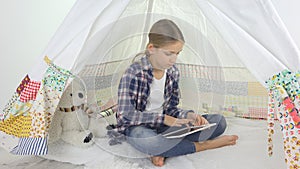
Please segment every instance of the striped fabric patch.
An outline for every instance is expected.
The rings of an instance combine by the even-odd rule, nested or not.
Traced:
[[[47,142],[47,138],[20,138],[18,146],[15,147],[11,152],[12,154],[21,155],[46,155],[48,151]]]
[[[98,114],[97,113],[97,118],[100,118],[107,117],[114,114],[115,113],[111,107],[110,109],[109,109],[102,111]]]
[[[25,102],[26,102],[30,100],[35,100],[36,98],[36,96],[40,87],[41,83],[40,82],[30,81],[26,86],[22,92],[21,91],[20,97],[20,101]]]

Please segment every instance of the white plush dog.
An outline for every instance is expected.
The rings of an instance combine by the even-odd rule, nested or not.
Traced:
[[[87,112],[88,110],[90,113],[90,109],[87,108],[86,103],[87,98],[86,93],[82,84],[79,80],[74,79],[67,87],[61,97],[59,104],[53,117],[50,125],[49,136],[49,143],[52,143],[60,139],[64,141],[77,147],[88,147],[93,144],[93,137],[102,137],[106,135],[106,129],[107,123],[104,118],[98,119],[90,117]]]

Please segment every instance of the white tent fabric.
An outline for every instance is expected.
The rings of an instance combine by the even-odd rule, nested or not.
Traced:
[[[271,1],[254,1],[240,2],[228,1],[225,3],[211,1],[211,3],[199,3],[209,20],[215,24],[215,26],[227,41],[244,64],[262,84],[268,78],[275,74],[275,73],[287,68],[294,71],[298,70],[299,60],[299,52],[295,44],[291,38],[280,18],[275,11]]]
[[[73,66],[83,46],[87,39],[89,39],[90,32],[97,18],[98,18],[102,25],[106,25],[118,19],[119,15],[129,2],[121,1],[121,3],[110,1],[104,0],[106,1],[77,1],[65,20],[57,31],[45,50],[41,58],[44,58],[45,55],[49,56],[54,62],[61,63],[60,65],[66,69],[70,70]],[[36,72],[46,69],[47,65],[43,64],[40,59],[37,62],[40,67],[33,68],[30,74],[36,80],[42,79],[42,74]]]
[[[82,2],[79,0],[75,5],[49,44],[46,50],[41,56],[42,58],[46,55],[56,63],[69,70],[74,68],[74,62],[79,60],[83,66],[85,61],[87,62],[86,56],[82,56],[80,53],[84,46],[97,32],[101,31],[104,39],[106,34],[103,30],[107,31],[111,29],[105,27],[123,17],[122,14],[126,8],[139,9],[133,13],[126,14],[129,15],[144,14],[148,12],[156,14],[165,12],[165,15],[174,16],[186,21],[198,28],[204,34],[210,36],[209,28],[213,26],[215,30],[214,34],[220,34],[233,51],[235,56],[231,59],[229,55],[220,55],[222,64],[234,66],[233,63],[237,61],[237,66],[241,66],[237,60],[242,60],[242,62],[263,85],[267,79],[276,73],[288,68],[289,70],[296,71],[299,64],[299,52],[297,48],[273,6],[271,1],[244,1],[239,3],[232,1],[223,2],[215,0],[213,1],[206,1],[202,0],[185,2],[177,1],[129,1],[123,0],[120,2],[105,0],[100,2],[94,1]],[[153,11],[148,11],[147,4],[153,3]],[[216,42],[210,41],[211,45],[221,46]],[[32,77],[38,71],[33,68]],[[136,24],[135,26],[140,27],[145,26],[144,24]],[[97,41],[101,41],[101,37],[97,37]],[[85,58],[78,58],[79,55]],[[188,42],[191,38],[186,38]],[[190,15],[185,14],[189,11]],[[229,61],[225,58],[229,57]],[[80,67],[75,70],[80,70]]]
[[[209,96],[212,103],[218,106],[223,104],[225,95],[222,90],[226,90],[227,81],[236,81],[240,78],[248,82],[258,82],[263,86],[268,87],[266,83],[272,76],[287,69],[296,73],[300,62],[299,51],[273,6],[270,0],[225,1],[219,0],[122,0],[118,1],[108,0],[78,0],[50,42],[46,49],[38,60],[36,65],[28,75],[33,82],[42,82],[46,76],[45,72],[49,73],[49,67],[56,72],[63,72],[65,83],[61,83],[59,87],[65,86],[69,77],[73,75],[81,76],[88,67],[95,66],[92,71],[92,80],[90,85],[93,92],[97,91],[97,76],[102,65],[107,63],[103,75],[112,75],[111,81],[105,82],[108,85],[117,86],[119,73],[123,71],[137,52],[143,51],[147,42],[147,33],[152,23],[162,18],[168,18],[178,24],[185,36],[186,44],[177,63],[184,68],[191,69],[192,71],[184,70],[189,74],[194,74],[182,85],[192,85],[193,89],[198,87],[193,76],[199,76],[192,70],[208,69],[216,72],[208,75],[207,81],[200,78],[200,84],[207,82],[210,89],[202,89],[206,92],[195,92],[198,99]],[[33,147],[37,144],[42,148],[46,146],[47,132],[40,139],[36,140],[27,139],[21,140],[13,151],[17,151],[21,154],[28,154],[27,150],[22,150],[22,146],[30,142]],[[55,100],[46,110],[53,114],[59,100]],[[34,111],[45,111],[33,101],[30,105]],[[50,88],[59,97],[63,91]],[[183,107],[188,105],[189,100],[182,103]],[[295,137],[299,140],[299,135],[295,132]],[[46,55],[50,60],[44,61]],[[17,140],[11,136],[10,140]],[[48,84],[40,84],[44,87]],[[111,91],[117,88],[111,87]],[[41,95],[39,99],[44,100]],[[46,91],[38,91],[42,93]]]

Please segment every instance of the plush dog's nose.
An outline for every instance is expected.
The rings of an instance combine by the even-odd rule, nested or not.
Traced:
[[[82,93],[78,93],[79,98],[83,98],[83,94]]]

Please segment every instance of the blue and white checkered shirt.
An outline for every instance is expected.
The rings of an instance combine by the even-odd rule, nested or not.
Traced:
[[[166,79],[164,95],[163,112],[146,111],[146,107],[148,98],[150,94],[150,88],[153,78],[152,70],[152,66],[149,61],[147,56],[143,56],[141,59],[135,62],[126,70],[121,79],[118,90],[118,100],[117,123],[117,130],[123,134],[124,130],[130,126],[139,125],[145,125],[153,128],[158,127],[162,125],[164,120],[164,114],[166,114],[178,118],[186,118],[186,113],[193,110],[185,110],[178,108],[180,92],[179,89],[179,70],[175,65],[168,69],[166,73],[167,76]]]

